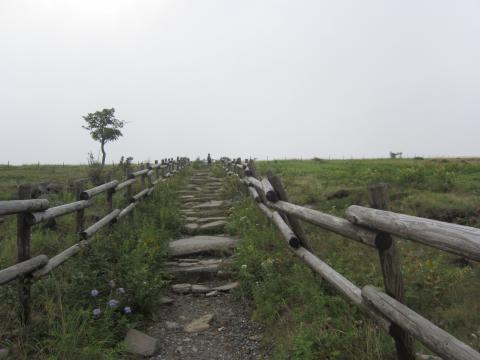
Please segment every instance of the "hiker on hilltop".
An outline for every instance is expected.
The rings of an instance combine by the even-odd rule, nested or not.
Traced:
[[[208,153],[207,160],[208,165],[210,166],[212,163],[212,161],[210,153]]]

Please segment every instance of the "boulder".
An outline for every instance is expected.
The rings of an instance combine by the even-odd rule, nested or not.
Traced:
[[[130,329],[126,335],[124,340],[127,348],[130,352],[143,356],[151,356],[155,353],[158,344],[158,340],[144,333],[134,329]]]

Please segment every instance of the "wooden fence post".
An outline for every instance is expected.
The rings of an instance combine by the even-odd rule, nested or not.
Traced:
[[[76,232],[77,234],[83,231],[84,229],[84,209],[83,209],[76,211]],[[81,200],[80,195],[84,189],[84,180],[76,180],[74,184],[76,202]]]
[[[113,195],[115,191],[113,187],[112,189],[109,189],[106,193],[107,210],[107,214],[113,211]],[[109,182],[112,180],[112,176],[110,173],[107,179],[107,182]],[[112,222],[111,224],[113,224]]]
[[[17,216],[17,263],[30,259],[31,226],[26,223],[25,218],[25,213],[19,213]],[[31,316],[30,301],[31,275],[29,274],[19,277],[18,282],[18,291],[20,307],[20,317],[22,325],[26,325],[30,323]],[[31,184],[25,184],[18,187],[18,200],[31,199]]]
[[[292,229],[296,235],[302,247],[306,249],[311,252],[312,249],[309,243],[308,238],[300,221],[292,216],[286,215],[288,214],[283,214],[286,218]],[[277,194],[280,200],[290,202],[288,195],[282,182],[279,176],[275,175],[270,169],[267,173],[267,178]]]
[[[400,263],[399,253],[396,248],[395,243],[390,234],[386,233],[380,233],[377,237],[375,242],[378,252],[383,276],[384,284],[386,293],[400,302],[405,303],[404,289]],[[401,360],[415,360],[415,355],[413,349],[413,339],[403,330],[396,325],[392,323],[390,330],[390,334],[394,339],[397,351],[398,358]],[[389,211],[390,209],[388,194],[388,187],[387,183],[371,184],[368,188],[369,203],[371,207],[376,209]]]
[[[160,179],[159,178],[159,171],[158,164],[158,160],[155,160],[155,166],[156,164],[155,170],[155,172],[156,180]]]

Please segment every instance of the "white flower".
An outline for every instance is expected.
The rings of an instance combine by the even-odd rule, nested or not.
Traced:
[[[97,308],[94,308],[92,312],[94,316],[99,316],[101,313],[101,309]]]
[[[95,289],[92,289],[90,293],[92,297],[95,297],[99,295],[99,291]]]
[[[247,266],[248,265],[245,264],[241,265],[241,269],[243,269],[243,270],[247,268]]]
[[[123,310],[125,314],[130,314],[132,311],[130,307],[126,306]]]
[[[121,287],[119,288],[117,288],[116,292],[119,294],[125,294],[125,289]]]

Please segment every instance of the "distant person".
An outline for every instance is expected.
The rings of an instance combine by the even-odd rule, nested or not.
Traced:
[[[212,162],[211,156],[210,153],[208,153],[207,160],[208,165],[211,166]]]

